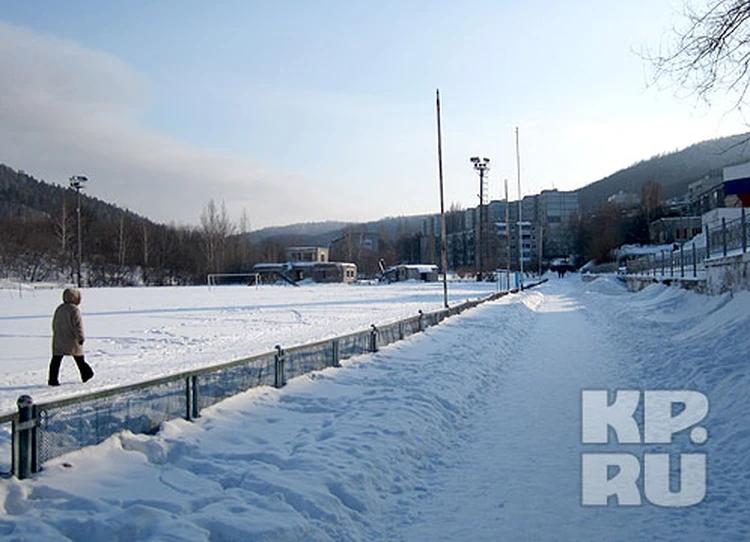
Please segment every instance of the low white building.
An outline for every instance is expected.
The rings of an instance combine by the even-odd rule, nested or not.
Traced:
[[[438,266],[430,264],[414,264],[412,265],[400,265],[388,268],[382,273],[382,279],[388,282],[392,282],[412,280],[427,282],[434,282],[438,280]]]

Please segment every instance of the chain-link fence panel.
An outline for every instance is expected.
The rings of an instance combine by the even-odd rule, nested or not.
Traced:
[[[290,379],[316,370],[320,370],[337,364],[336,353],[333,340],[323,342],[305,346],[292,348],[286,351],[284,358],[284,374],[286,379]]]
[[[424,327],[426,328],[435,326],[439,324],[441,320],[442,312],[431,312],[433,313],[428,313],[424,315]]]
[[[249,359],[244,363],[240,363],[211,372],[203,372],[196,377],[197,399],[198,410],[215,404],[227,398],[252,388],[265,385],[274,386],[275,382],[275,359],[273,354],[267,354]]]
[[[345,359],[371,352],[371,331],[364,331],[339,338],[339,359]]]
[[[404,338],[408,337],[421,331],[422,331],[422,315],[417,317],[413,317],[402,321],[404,334]]]
[[[120,393],[56,407],[53,405],[37,410],[38,426],[37,431],[39,464],[59,456],[84,447],[99,444],[117,432],[128,430],[134,433],[151,433],[156,431],[163,422],[186,415],[187,411],[186,389],[184,380],[174,380],[157,385],[125,391]]]
[[[403,339],[403,326],[402,321],[390,324],[377,328],[377,343],[379,347],[388,345],[399,341]]]

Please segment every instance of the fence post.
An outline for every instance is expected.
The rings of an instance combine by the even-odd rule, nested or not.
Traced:
[[[378,351],[377,336],[378,338],[378,331],[377,327],[373,324],[371,326],[370,340],[371,344],[371,348],[370,349],[373,353]]]
[[[741,226],[742,232],[741,236],[742,240],[742,245],[743,253],[747,253],[747,238],[746,217],[746,213],[744,205],[741,209]]]
[[[696,247],[695,243],[693,243],[692,248],[692,255],[693,277],[697,279],[697,254]]]
[[[424,331],[423,312],[421,309],[418,311],[419,315],[419,331],[422,332]]]
[[[275,388],[281,388],[286,384],[285,379],[284,369],[285,357],[285,352],[279,344],[275,346],[276,351],[275,358]]]
[[[187,377],[186,378],[186,420],[191,421],[200,417],[199,414],[198,398],[199,396],[198,375],[192,375]]]
[[[13,451],[12,455],[13,473],[18,479],[23,479],[38,471],[37,430],[36,408],[31,397],[27,395],[22,395],[17,399],[18,415],[18,422],[13,421]]]
[[[339,339],[334,339],[332,342],[332,366],[336,367],[340,367],[340,350]]]
[[[723,256],[727,257],[727,241],[726,222],[726,218],[722,218],[722,246]]]
[[[683,246],[685,245],[680,245],[680,274],[681,278],[685,278],[685,270],[684,253]]]
[[[398,321],[399,340],[404,340],[404,324],[403,320]]]

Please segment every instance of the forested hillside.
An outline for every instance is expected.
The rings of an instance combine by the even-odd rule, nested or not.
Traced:
[[[689,184],[708,175],[720,176],[724,167],[750,161],[750,133],[701,142],[676,152],[660,155],[637,163],[578,190],[580,204],[583,212],[590,212],[605,202],[609,196],[622,191],[626,193],[641,194],[643,186],[650,182],[660,184],[664,198],[679,196],[687,193]]]
[[[82,258],[85,283],[91,285],[128,284],[170,284],[203,283],[208,273],[248,272],[254,263],[284,261],[286,247],[293,245],[333,246],[332,256],[354,261],[365,274],[377,273],[381,259],[388,264],[409,263],[422,259],[419,237],[423,216],[387,218],[367,223],[324,222],[292,225],[249,232],[230,220],[223,205],[208,202],[196,227],[158,224],[115,205],[89,196],[82,190],[81,195]],[[642,161],[578,190],[582,213],[575,234],[579,241],[579,257],[603,259],[611,248],[621,242],[644,242],[648,237],[648,222],[659,202],[654,202],[651,213],[623,218],[614,211],[602,208],[608,197],[620,191],[642,195],[645,187],[652,186],[660,199],[686,194],[689,183],[709,175],[720,180],[723,167],[750,160],[750,133],[695,144],[683,150]],[[44,182],[0,164],[0,277],[32,281],[74,281],[78,268],[77,193],[68,187]],[[366,239],[370,250],[360,250]]]
[[[85,283],[92,286],[139,284],[184,284],[204,281],[206,272],[219,268],[245,268],[250,258],[248,244],[235,235],[240,229],[229,221],[224,210],[209,201],[201,218],[201,226],[196,228],[157,224],[131,212],[89,196],[82,190],[81,194],[80,217],[82,266]],[[76,192],[69,188],[44,182],[0,164],[0,277],[28,281],[75,281],[78,269],[78,205]]]

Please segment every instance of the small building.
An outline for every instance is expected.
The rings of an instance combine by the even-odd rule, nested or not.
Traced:
[[[434,282],[438,280],[438,266],[429,264],[417,264],[415,265],[400,265],[388,268],[382,273],[382,280],[389,282],[398,282],[412,280],[426,282]]]
[[[636,207],[640,205],[641,201],[640,197],[636,194],[630,193],[626,193],[622,190],[617,193],[611,195],[607,198],[607,202],[613,205],[623,207]]]
[[[294,284],[307,280],[317,283],[348,283],[355,282],[357,278],[357,267],[354,263],[336,262],[321,262],[300,261],[296,262],[276,263],[261,263],[254,266],[252,270],[260,276],[260,283],[271,284],[282,281]]]
[[[289,247],[286,253],[288,262],[329,262],[329,249],[322,247]]]
[[[683,217],[665,217],[649,223],[649,234],[651,243],[656,244],[683,243],[691,239],[700,233],[702,229],[701,221],[701,217],[695,216],[687,216]]]
[[[724,207],[725,196],[723,190],[723,180],[721,174],[712,173],[689,184],[688,189],[688,195],[691,212],[695,215],[701,215],[715,208]]]
[[[311,275],[313,282],[320,283],[348,283],[356,281],[357,277],[357,267],[354,263],[334,262],[318,262],[312,266]]]

